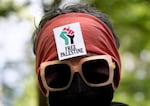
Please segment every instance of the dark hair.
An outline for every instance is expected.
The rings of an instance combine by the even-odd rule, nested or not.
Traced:
[[[95,8],[85,4],[73,4],[75,5],[71,5],[61,8],[61,9],[57,7],[49,10],[45,12],[45,13],[40,22],[39,25],[34,32],[32,38],[33,46],[33,50],[34,54],[36,54],[35,51],[35,44],[38,33],[40,30],[48,20],[50,20],[55,17],[59,15],[73,12],[84,13],[90,14],[96,17],[104,22],[108,27],[111,31],[115,39],[116,45],[119,48],[120,45],[118,37],[115,35],[111,22],[109,20],[108,16],[105,14],[99,11]]]

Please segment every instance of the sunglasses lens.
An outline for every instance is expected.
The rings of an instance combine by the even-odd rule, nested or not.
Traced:
[[[106,82],[109,78],[109,67],[107,61],[103,59],[99,59],[95,60],[91,60],[84,63],[83,63],[82,67],[82,71],[84,76],[87,81],[88,82],[93,84],[97,84]]]
[[[45,75],[46,81],[48,86],[52,88],[61,88],[65,87],[68,83],[70,79],[71,74],[70,67],[66,64],[57,64],[53,65],[50,65],[45,68]]]

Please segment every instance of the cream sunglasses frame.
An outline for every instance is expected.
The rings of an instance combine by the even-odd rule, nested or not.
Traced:
[[[71,62],[70,62],[67,60],[59,61],[61,60],[55,60],[41,63],[40,68],[40,73],[42,81],[43,84],[47,92],[46,96],[50,95],[49,94],[49,91],[61,91],[66,89],[70,87],[73,77],[75,72],[78,72],[82,78],[83,80],[88,86],[93,87],[99,87],[104,86],[110,84],[112,84],[113,86],[114,91],[115,89],[114,84],[113,84],[113,80],[114,74],[115,64],[112,60],[111,56],[107,55],[93,55],[95,56],[84,57],[86,58],[81,58],[81,59],[78,64],[79,64],[79,68],[76,68],[79,70],[73,70],[72,65],[71,67]],[[97,84],[93,84],[88,82],[84,77],[83,73],[82,72],[82,64],[87,61],[94,60],[96,59],[103,59],[107,61],[109,66],[109,78],[106,82]],[[61,88],[52,88],[48,86],[45,78],[45,70],[46,66],[50,65],[54,65],[55,64],[65,64],[69,65],[71,73],[70,81],[68,83],[65,87]]]

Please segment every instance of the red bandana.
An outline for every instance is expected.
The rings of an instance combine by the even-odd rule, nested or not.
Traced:
[[[109,54],[117,64],[118,72],[117,78],[115,81],[116,88],[118,86],[120,79],[121,64],[120,57],[118,52],[117,47],[115,43],[115,40],[111,32],[107,26],[102,21],[95,17],[91,15],[83,13],[68,13],[66,14],[60,15],[52,19],[45,24],[38,34],[37,40],[36,43],[36,49],[35,47],[36,53],[36,70],[38,77],[40,87],[43,93],[46,94],[46,91],[42,84],[41,79],[39,74],[40,70],[39,71],[40,65],[41,63],[47,61],[52,60],[57,57],[57,53],[55,41],[54,36],[53,29],[57,27],[73,23],[78,22],[80,23],[81,28],[86,49],[88,53],[103,54]]]

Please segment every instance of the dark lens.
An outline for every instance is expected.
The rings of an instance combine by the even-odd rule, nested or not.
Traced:
[[[107,61],[103,59],[98,59],[96,60],[91,60],[84,63],[83,62],[82,68],[83,74],[86,80],[90,83],[96,84],[103,83],[107,81],[109,77],[109,67]]]
[[[68,83],[70,79],[71,74],[70,67],[66,64],[56,64],[54,65],[50,65],[46,67],[45,71],[45,75],[46,81],[49,87],[54,88],[60,88],[65,87]]]

